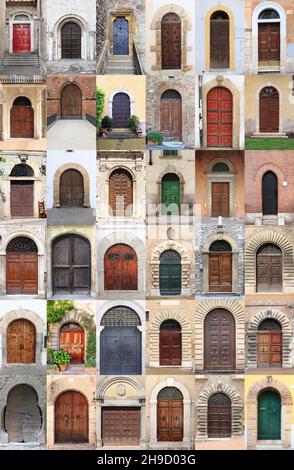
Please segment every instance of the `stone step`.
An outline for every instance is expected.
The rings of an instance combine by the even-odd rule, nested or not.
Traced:
[[[253,133],[251,137],[254,138],[288,138],[287,134],[283,132],[284,133]]]
[[[2,64],[4,66],[24,66],[22,65],[31,66],[38,66],[39,64],[38,56],[35,54],[14,54],[5,57]]]

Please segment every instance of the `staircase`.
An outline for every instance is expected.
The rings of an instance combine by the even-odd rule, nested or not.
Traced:
[[[36,67],[37,69],[39,66],[39,62],[37,54],[11,54],[6,56],[3,60],[2,65],[5,66],[15,67],[20,66]]]
[[[128,139],[137,138],[137,135],[134,133],[128,128],[114,128],[107,134],[107,138],[112,139]]]
[[[108,58],[107,62],[106,71],[105,69],[105,74],[111,74],[116,75],[127,74],[131,75],[135,74],[135,68],[133,58],[133,56],[118,56],[120,55],[112,56],[112,55]]]

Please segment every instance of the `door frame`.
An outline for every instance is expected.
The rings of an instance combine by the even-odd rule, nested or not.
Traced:
[[[131,117],[134,113],[134,108],[135,100],[134,98],[128,89],[124,88],[116,88],[111,94],[108,99],[108,112],[110,117],[113,117],[113,101],[115,96],[120,93],[124,93],[124,94],[128,95],[130,102],[130,115]]]
[[[212,193],[212,183],[229,183],[229,217],[234,217],[235,213],[234,200],[235,202],[235,180],[236,176],[235,171],[231,163],[225,159],[221,158],[218,158],[211,161],[208,170],[206,174],[206,194],[207,212],[207,216],[211,218],[212,208],[212,199],[211,201]],[[230,170],[229,172],[213,172],[212,169],[214,165],[219,162],[220,163],[224,163],[229,166]]]
[[[59,119],[80,119],[80,120],[84,118],[84,114],[83,97],[83,92],[80,85],[74,81],[72,82],[68,81],[61,87],[59,93],[60,93],[59,106]],[[81,116],[77,118],[78,117],[72,116],[74,117],[68,116],[63,117],[62,108],[62,95],[66,87],[70,86],[73,85],[79,89],[81,96]],[[68,59],[63,59],[66,60]]]
[[[134,38],[136,25],[136,20],[131,9],[126,7],[125,9],[117,10],[109,15],[108,22],[108,39],[110,47],[110,52],[113,56],[113,46],[114,28],[114,24],[115,20],[119,17],[124,17],[128,22],[129,33],[128,36],[129,45],[128,46],[129,52],[128,56],[133,56],[133,50],[132,46]]]
[[[215,12],[219,11],[223,11],[228,15],[229,19],[229,68],[223,69],[227,71],[234,68],[235,60],[235,42],[234,37],[235,39],[234,30],[234,16],[231,10],[222,4],[212,8],[206,13],[205,22],[206,39],[205,42],[206,46],[206,50],[205,57],[206,57],[205,64],[207,71],[214,70],[222,70],[222,69],[211,69],[210,46],[210,39],[211,35],[210,28],[210,23],[211,17]]]
[[[203,369],[209,373],[214,372],[220,372],[218,373],[233,371],[233,373],[236,369],[237,357],[237,325],[236,320],[234,316],[231,311],[225,308],[220,307],[216,306],[216,307],[209,310],[205,316],[203,320],[203,344],[204,348],[203,353]],[[207,344],[205,332],[206,332],[206,324],[207,318],[213,311],[226,310],[228,314],[232,317],[234,329],[233,330],[233,337],[231,343],[234,347],[232,361],[232,369],[222,368],[221,367],[216,369],[214,368],[207,367]]]
[[[55,414],[56,404],[59,397],[65,393],[72,392],[77,393],[83,396],[86,401],[87,405],[87,442],[84,442],[81,444],[88,445],[90,444],[90,418],[91,420],[90,413],[90,405],[88,397],[84,392],[75,388],[66,388],[62,390],[54,397],[53,406],[53,436],[54,444],[60,444],[56,442],[56,425]],[[65,442],[64,445],[72,444],[74,443],[69,442]]]
[[[276,85],[276,83],[264,83],[263,85],[259,86],[256,92],[256,98],[255,102],[256,104],[255,108],[256,120],[256,133],[260,134],[260,94],[262,90],[268,86],[276,89],[279,95],[279,129],[278,133],[282,133],[283,131],[282,108],[282,92],[279,86]]]
[[[30,24],[30,30],[31,48],[30,53],[31,53],[35,52],[35,48],[34,46],[35,42],[34,25],[34,20],[30,13],[29,12],[20,10],[20,11],[15,12],[11,18],[9,20],[9,53],[13,55],[13,31],[14,25],[21,24]],[[21,20],[16,20],[15,17],[19,15],[25,15],[29,18],[27,20],[19,21]]]

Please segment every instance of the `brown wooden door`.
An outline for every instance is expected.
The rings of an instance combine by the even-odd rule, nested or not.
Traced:
[[[113,99],[112,108],[113,128],[128,128],[128,120],[131,115],[131,109],[130,100],[129,96],[125,93],[117,93]]]
[[[36,339],[36,330],[34,325],[29,321],[24,319],[20,319],[12,322],[8,325],[7,332],[7,363],[18,364],[31,364],[35,363]]]
[[[84,363],[85,351],[85,336],[83,328],[76,324],[66,324],[61,328],[60,335],[60,349],[66,351],[71,357],[71,363]]]
[[[38,398],[37,394],[33,388],[25,384],[21,384],[12,388],[8,395],[3,425],[8,436],[8,442],[23,443],[29,443],[31,442],[38,443],[40,432],[42,425],[42,418],[38,404]]]
[[[209,398],[208,403],[208,413],[207,430],[207,434],[208,438],[227,438],[231,437],[232,429],[232,419],[231,400],[225,395],[221,393],[216,393]]]
[[[13,53],[30,53],[31,51],[31,28],[30,24],[13,24]]]
[[[31,181],[20,181],[22,182],[15,181],[11,181],[10,202],[11,217],[32,217],[34,214],[34,183]]]
[[[264,63],[272,64],[280,61],[280,23],[259,23],[258,28],[258,58],[259,62]]]
[[[258,367],[282,367],[282,331],[258,331]]]
[[[218,69],[229,68],[230,64],[230,54],[229,31],[229,19],[227,14],[222,11],[218,11],[213,14],[210,20],[210,68],[214,69]]]
[[[123,169],[117,169],[110,175],[109,182],[109,204],[112,216],[128,216],[132,215],[133,195],[133,183],[131,175],[127,171]]]
[[[179,442],[183,440],[183,400],[165,399],[158,399],[157,408],[157,440],[160,442]]]
[[[123,244],[117,244],[108,249],[104,258],[104,290],[138,290],[138,262],[136,252],[130,246]]]
[[[63,25],[61,30],[62,46],[62,59],[77,59],[81,58],[81,28],[77,23],[73,22],[68,22]]]
[[[65,86],[61,93],[61,117],[67,119],[73,118],[82,119],[82,93],[79,87],[73,83]]]
[[[88,442],[88,404],[85,396],[78,392],[74,391],[67,391],[59,395],[55,403],[55,443],[84,443]]]
[[[223,217],[230,217],[230,184],[225,182],[216,183],[218,182],[212,182],[211,185],[211,216],[214,217],[222,216]]]
[[[84,203],[84,183],[82,174],[78,170],[70,169],[63,172],[60,178],[60,207],[83,207]]]
[[[280,292],[282,289],[282,255],[281,250],[276,245],[266,244],[259,249],[257,253],[257,275],[256,284],[257,292]]]
[[[37,253],[7,253],[6,260],[6,270],[7,294],[37,294],[38,278],[38,257]]]
[[[10,117],[10,134],[11,138],[34,138],[34,111],[32,107],[28,105],[15,105],[11,108]]]
[[[102,438],[104,446],[140,446],[141,424],[141,409],[138,407],[102,407]]]
[[[233,141],[233,97],[230,91],[223,87],[215,87],[208,92],[207,97],[207,147],[232,147]]]
[[[232,254],[224,252],[214,252],[209,254],[209,292],[232,292]]]
[[[181,19],[177,14],[173,13],[168,13],[162,18],[161,29],[161,36],[162,58],[162,69],[181,69]]]
[[[160,365],[172,365],[176,366],[181,365],[182,347],[181,327],[178,323],[172,320],[167,320],[161,324],[160,329],[159,347],[160,351]]]
[[[161,99],[160,119],[161,125],[161,131],[164,137],[168,139],[182,140],[182,106],[181,97],[178,93],[171,89],[171,93],[166,92]]]
[[[204,370],[235,370],[235,322],[234,318],[230,312],[224,309],[215,309],[207,314],[204,323]]]
[[[279,132],[279,115],[280,111],[279,102],[279,94],[277,90],[273,87],[266,87],[261,90],[259,100],[259,125],[261,133],[275,133]]]

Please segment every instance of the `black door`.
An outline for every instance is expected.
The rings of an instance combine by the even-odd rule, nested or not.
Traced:
[[[117,17],[113,23],[113,55],[129,55],[129,24],[126,18],[122,17]]]
[[[262,182],[262,207],[263,215],[277,215],[278,211],[278,189],[277,176],[273,172],[269,171],[263,175]]]
[[[130,116],[130,100],[129,96],[125,93],[118,93],[114,96],[113,101],[113,112],[112,110],[113,126],[115,128],[128,128],[128,120]]]
[[[161,254],[160,261],[160,270],[159,274],[160,294],[162,295],[181,295],[181,258],[179,254],[173,250],[168,250]]]

